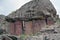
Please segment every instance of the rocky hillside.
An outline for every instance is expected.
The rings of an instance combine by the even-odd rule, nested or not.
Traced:
[[[0,15],[0,28],[2,28],[5,23],[5,16],[4,15]]]
[[[8,24],[5,20],[5,16],[4,15],[0,15],[0,29],[4,29],[4,30],[8,31]]]

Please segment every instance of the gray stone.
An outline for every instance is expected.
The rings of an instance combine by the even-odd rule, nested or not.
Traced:
[[[52,3],[50,2],[50,0],[39,0],[38,2],[37,0],[33,0],[23,5],[21,8],[18,9],[19,9],[13,12],[10,15],[7,16],[12,18],[17,18],[18,17],[20,18],[20,17],[26,17],[28,15],[28,16],[30,15],[31,16],[32,15],[32,17],[35,17],[37,13],[38,14],[38,12],[41,14],[42,12],[44,15],[50,15],[51,14],[52,16],[55,16],[56,15],[56,11],[53,5],[52,5]],[[34,15],[35,15],[35,16]],[[38,16],[38,15],[37,16]]]

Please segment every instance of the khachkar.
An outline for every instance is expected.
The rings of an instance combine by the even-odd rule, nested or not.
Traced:
[[[33,0],[27,3],[17,10],[13,12],[9,15],[8,16],[7,18],[6,16],[6,21],[10,23],[9,29],[10,27],[10,34],[15,35],[28,34],[26,35],[34,34],[38,32],[47,25],[49,25],[49,26],[54,24],[55,22],[56,17],[55,19],[56,15],[56,11],[54,7],[50,1],[51,0]]]

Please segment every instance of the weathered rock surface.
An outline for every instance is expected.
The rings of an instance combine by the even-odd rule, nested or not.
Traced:
[[[46,35],[42,35],[29,37],[28,36],[27,40],[60,40],[60,34],[48,34]]]
[[[5,23],[5,16],[4,15],[0,15],[0,28],[2,28]]]
[[[2,29],[8,31],[9,28],[8,27],[9,23],[7,21],[6,23],[5,17],[7,16],[1,15],[0,16],[0,29]]]
[[[50,1],[51,0],[33,0],[29,2],[24,5],[19,9],[14,12],[13,12],[9,15],[7,16],[12,18],[21,17],[29,17],[31,14],[32,17],[39,16],[43,15],[41,14],[47,15],[51,15],[55,16],[56,15],[56,11],[54,7]],[[37,15],[37,14],[38,14],[39,15]]]

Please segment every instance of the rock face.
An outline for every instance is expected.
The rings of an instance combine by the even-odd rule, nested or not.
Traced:
[[[16,18],[16,17],[24,17],[25,18],[25,17],[29,17],[29,16],[31,17],[32,16],[32,17],[35,17],[35,16],[40,16],[40,15],[44,14],[44,15],[52,15],[52,16],[56,16],[56,11],[53,5],[52,5],[52,3],[50,2],[50,0],[33,0],[29,2],[24,5],[22,7],[15,11],[16,11],[11,13],[10,15],[7,15],[12,18]],[[32,15],[30,16],[30,15]],[[37,15],[38,14],[38,15]]]
[[[36,36],[29,37],[25,40],[60,40],[60,34],[46,34],[48,35],[44,35]]]
[[[5,20],[5,16],[4,15],[0,15],[0,29],[2,29],[6,31],[8,31],[8,25],[9,23]]]
[[[54,23],[54,19],[56,16],[56,11],[54,7],[50,1],[51,0],[33,0],[29,2],[24,5],[20,8],[14,12],[13,12],[9,15],[8,16],[6,19],[6,22],[7,20],[10,24],[9,28],[10,26],[10,34],[15,35],[19,35],[24,34],[29,35],[34,34],[38,32],[43,28],[47,26],[45,25],[49,25],[50,26],[54,24],[55,22]],[[42,24],[43,24],[43,25],[42,26]]]
[[[4,19],[5,21],[5,16],[4,15],[0,15],[0,28],[2,28],[5,23],[5,22]]]

